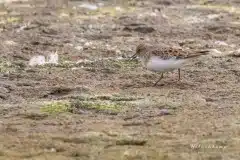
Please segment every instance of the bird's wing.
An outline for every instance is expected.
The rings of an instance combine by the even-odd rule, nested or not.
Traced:
[[[172,48],[168,47],[170,48],[162,48],[154,49],[150,51],[152,55],[160,57],[162,59],[168,59],[173,58],[180,59],[184,57],[188,54],[187,52],[181,49],[177,48]]]
[[[186,59],[198,57],[204,55],[206,55],[210,53],[209,50],[198,50],[200,51],[195,51],[187,52],[190,53],[186,55],[182,58]]]
[[[167,48],[162,48],[154,49],[150,51],[152,55],[157,56],[163,59],[168,59],[172,58],[181,59],[185,59],[197,57],[199,56],[208,54],[210,52],[207,50],[194,51],[190,50],[184,50],[179,48],[175,48],[169,47]]]

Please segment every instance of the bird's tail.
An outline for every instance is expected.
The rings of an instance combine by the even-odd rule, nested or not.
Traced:
[[[209,54],[211,52],[208,50],[203,50],[199,51],[196,51],[193,53],[186,56],[185,59],[199,57],[200,56]]]

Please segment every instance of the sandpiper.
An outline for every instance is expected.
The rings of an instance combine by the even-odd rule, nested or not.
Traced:
[[[159,81],[163,78],[163,73],[166,72],[171,71],[175,69],[178,69],[178,80],[180,80],[180,69],[184,64],[186,62],[192,59],[192,58],[196,58],[202,55],[206,55],[210,52],[207,50],[198,50],[200,51],[194,50],[184,50],[179,48],[167,47],[162,47],[154,45],[146,44],[147,43],[142,43],[137,46],[135,54],[130,58],[133,59],[137,57],[139,57],[143,67],[151,71],[158,72],[162,73],[161,74],[160,78],[155,82],[154,86],[156,86]]]

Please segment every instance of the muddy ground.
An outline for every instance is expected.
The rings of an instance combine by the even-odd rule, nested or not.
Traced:
[[[240,91],[239,87],[240,77],[239,41],[240,31],[240,4],[238,0],[232,1],[188,1],[167,0],[163,1],[130,1],[122,6],[114,5],[109,1],[103,1],[104,5],[96,10],[85,9],[78,7],[83,1],[72,1],[67,8],[51,8],[29,5],[28,2],[9,4],[1,7],[0,18],[0,72],[0,159],[34,159],[82,160],[86,159],[159,160],[175,159],[182,160],[190,159],[197,160],[201,159],[216,160],[235,160],[240,159]],[[177,81],[178,77],[177,71],[166,73],[164,78],[157,86],[153,87],[154,82],[159,78],[159,74],[144,70],[138,61],[128,61],[128,57],[134,53],[137,44],[143,41],[159,44],[163,43],[167,45],[193,49],[212,49],[211,54],[194,60],[189,63],[182,69],[181,81]],[[29,62],[32,57],[39,55],[47,56],[57,51],[59,58],[58,64],[47,64],[39,66],[30,66]]]

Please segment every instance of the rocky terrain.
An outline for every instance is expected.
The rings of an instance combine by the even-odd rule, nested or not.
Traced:
[[[117,159],[124,160],[168,160],[173,159],[184,160],[188,159],[197,160],[201,159],[212,160],[235,160],[240,159],[240,91],[239,87],[240,77],[240,45],[239,41],[240,31],[240,4],[238,0],[227,1],[221,0],[182,0],[137,0],[114,2],[109,0],[92,2],[78,1],[70,1],[68,6],[46,7],[41,1],[37,4],[28,1],[9,3],[0,3],[0,133],[0,160],[12,159],[39,160],[47,159],[70,160],[100,159],[109,160]],[[177,71],[167,73],[164,78],[157,86],[153,87],[154,83],[161,75],[145,70],[138,61],[129,61],[129,57],[134,54],[136,45],[141,42],[145,42],[194,49],[208,49],[212,52],[189,63],[181,70],[182,78],[179,82]]]

